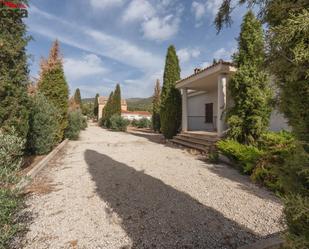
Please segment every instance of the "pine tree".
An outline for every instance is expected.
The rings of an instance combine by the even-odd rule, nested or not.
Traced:
[[[161,88],[159,78],[156,82],[155,89],[154,87],[154,92],[152,104],[152,122],[153,130],[157,132],[160,131],[160,102]]]
[[[181,123],[181,95],[179,90],[175,88],[176,83],[180,78],[180,71],[179,61],[176,52],[175,48],[172,44],[168,49],[167,53],[163,78],[163,86],[161,96],[160,118],[161,122],[161,131],[165,137],[169,139],[176,135],[179,130]]]
[[[112,110],[112,115],[116,114],[121,115],[121,93],[120,86],[121,85],[117,84],[115,89],[113,97],[112,106],[113,112]]]
[[[75,92],[74,97],[75,104],[77,104],[81,109],[82,107],[82,103],[80,90],[78,87]]]
[[[227,122],[230,128],[228,135],[239,142],[249,144],[254,143],[267,128],[269,123],[269,119],[271,110],[270,102],[271,92],[269,87],[267,74],[263,71],[263,67],[265,59],[263,33],[261,24],[255,17],[253,13],[250,10],[245,16],[241,28],[241,32],[238,41],[239,43],[238,52],[233,56],[234,62],[238,69],[229,84],[229,89],[234,101],[234,106],[228,111],[227,118]]]
[[[94,110],[93,108],[94,118],[95,116],[97,120],[98,118],[99,103],[98,102],[99,94],[97,93],[94,100]]]
[[[53,44],[48,59],[42,59],[41,66],[40,78],[38,86],[39,90],[48,100],[52,104],[57,108],[60,114],[59,117],[59,130],[57,133],[57,140],[60,141],[64,138],[64,132],[68,124],[67,116],[68,108],[68,99],[69,91],[67,83],[64,75],[62,59],[60,53],[59,42],[56,40]]]
[[[30,38],[26,34],[26,27],[23,21],[21,13],[13,10],[1,10],[0,13],[0,128],[3,130],[10,130],[14,127],[15,129],[22,138],[26,138],[29,127],[28,118],[29,120],[29,114],[28,110],[29,100],[27,94],[28,72],[27,57],[25,49]],[[27,4],[27,1],[19,0],[16,3]]]

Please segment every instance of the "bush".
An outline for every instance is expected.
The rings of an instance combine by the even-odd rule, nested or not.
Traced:
[[[231,160],[237,164],[242,172],[246,174],[251,174],[254,169],[258,161],[263,155],[265,153],[256,147],[251,145],[245,145],[241,144],[234,140],[222,140],[217,143],[217,146],[220,152],[226,156]]]
[[[150,128],[151,126],[151,122],[150,120],[146,118],[141,118],[143,119],[137,120],[134,119],[131,123],[132,126],[139,128]]]
[[[110,122],[110,128],[115,131],[126,131],[127,129],[128,124],[129,126],[129,121],[125,119],[119,115],[117,114],[115,114],[111,117]]]
[[[22,197],[15,191],[3,188],[0,188],[0,249],[10,248],[9,247],[9,243],[12,238],[21,230],[21,228],[15,221],[15,216],[16,214],[22,206]]]
[[[86,128],[85,125],[85,118],[82,114],[80,110],[76,110],[76,111],[69,112],[68,117],[68,126],[65,132],[65,137],[71,140],[77,140],[79,136],[79,134],[81,130]],[[87,122],[86,125],[87,127]]]
[[[7,183],[12,183],[15,179],[14,174],[21,166],[24,147],[25,141],[21,138],[16,135],[16,132],[13,128],[10,133],[5,133],[0,130],[0,189],[1,185],[5,185]]]
[[[57,120],[59,120],[59,113],[57,109],[52,105],[48,101],[42,94],[38,94],[32,98],[32,107],[30,113],[30,120],[29,118],[30,129],[28,135],[27,148],[30,153],[37,154],[46,154],[51,151],[57,142],[56,136],[59,129],[59,124]]]

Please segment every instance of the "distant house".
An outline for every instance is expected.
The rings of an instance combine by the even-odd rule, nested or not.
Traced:
[[[100,97],[98,97],[98,102],[99,106],[98,111],[98,118],[99,120],[102,116],[102,113],[103,109],[105,106],[108,100],[108,97],[102,96]],[[123,111],[127,111],[128,107],[127,108],[127,103],[125,99],[122,99],[121,102],[121,110]]]
[[[233,105],[233,98],[228,89],[228,85],[231,77],[238,69],[231,63],[220,60],[220,61],[204,69],[195,69],[193,74],[177,82],[176,87],[182,91],[182,132],[190,132],[203,131],[213,133],[220,137],[224,134],[228,127],[225,121],[226,111],[229,108]],[[284,129],[289,129],[287,122],[283,115],[278,110],[274,109],[272,112],[270,119],[269,130],[276,131]]]
[[[150,120],[152,116],[151,113],[150,113],[146,111],[122,111],[122,112],[121,116],[126,119],[131,121],[135,119],[135,120],[139,120],[143,118],[148,118],[146,119]]]

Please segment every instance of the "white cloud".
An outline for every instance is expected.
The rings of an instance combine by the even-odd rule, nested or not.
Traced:
[[[90,0],[90,2],[91,6],[95,9],[105,9],[109,7],[120,6],[124,4],[125,0]]]
[[[217,14],[218,10],[222,3],[222,0],[207,0],[205,4],[206,4],[206,8],[210,14],[211,13],[214,17]]]
[[[200,50],[196,49],[184,48],[179,50],[178,49],[177,54],[181,63],[187,62],[188,61],[192,58],[196,58],[199,57],[200,53],[201,53]]]
[[[198,2],[194,1],[192,4],[191,9],[192,12],[194,13],[195,17],[196,20],[200,20],[205,14],[206,10],[206,5],[203,3]]]
[[[98,75],[104,75],[108,70],[103,66],[103,62],[102,61],[97,55],[93,54],[88,54],[81,58],[82,59],[66,58],[64,60],[64,69],[66,77],[71,81],[77,80],[87,76]]]
[[[144,20],[154,16],[155,14],[155,10],[153,6],[146,0],[133,0],[125,11],[123,17],[123,21],[127,21]]]
[[[162,18],[156,17],[154,17],[146,21],[142,24],[142,28],[144,35],[144,37],[150,40],[160,41],[164,41],[169,39],[173,37],[178,31],[179,30],[180,18],[176,16],[172,15],[168,15]]]
[[[206,62],[201,63],[200,67],[203,68],[205,68],[211,65],[212,63],[206,61]]]
[[[213,53],[213,58],[218,60],[220,59],[227,60],[231,60],[231,56],[232,56],[236,49],[235,47],[234,47],[230,49],[222,48],[221,48],[217,50]]]

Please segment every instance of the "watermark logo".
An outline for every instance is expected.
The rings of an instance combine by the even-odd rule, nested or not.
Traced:
[[[28,16],[28,12],[27,7],[25,4],[19,3],[15,3],[8,1],[4,0],[0,0],[0,11],[12,11],[20,13],[22,17],[26,17]]]

